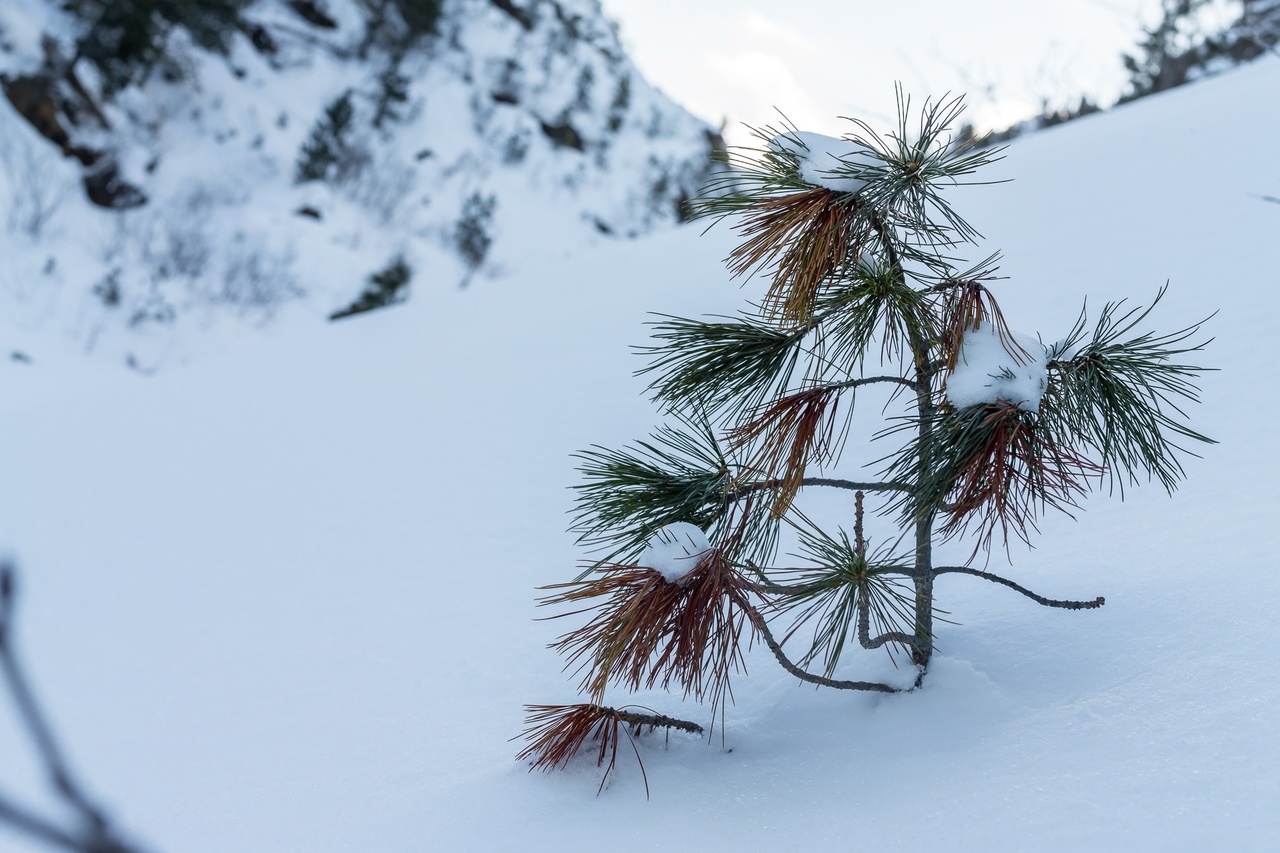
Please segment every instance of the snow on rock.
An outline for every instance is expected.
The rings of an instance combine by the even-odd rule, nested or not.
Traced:
[[[853,176],[850,172],[882,165],[872,148],[860,142],[804,131],[791,131],[774,137],[769,143],[770,150],[792,153],[799,160],[799,176],[808,183],[839,192],[858,193],[867,185],[867,181]]]
[[[659,572],[668,582],[677,583],[696,569],[703,556],[712,548],[704,532],[695,525],[685,522],[676,522],[662,527],[649,538],[638,565]]]
[[[981,403],[992,404],[999,400],[1017,404],[1019,409],[1036,412],[1047,385],[1047,350],[1038,340],[1017,334],[1010,335],[1012,341],[1005,340],[994,326],[985,322],[965,333],[955,370],[947,380],[946,392],[947,400],[958,409]]]

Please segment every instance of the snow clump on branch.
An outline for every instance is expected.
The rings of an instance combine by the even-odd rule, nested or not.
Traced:
[[[712,549],[704,532],[695,525],[685,522],[676,522],[659,528],[646,542],[646,548],[639,561],[638,566],[658,571],[669,583],[679,583],[697,568],[705,555]]]
[[[946,382],[946,396],[949,403],[958,409],[977,404],[994,404],[1000,399],[1025,411],[1037,412],[1047,385],[1048,352],[1040,342],[1022,335],[1001,332],[992,324],[984,322],[965,332],[955,369]]]
[[[770,150],[795,156],[798,162],[799,177],[807,183],[843,193],[857,193],[867,186],[867,181],[854,176],[859,171],[884,165],[872,149],[863,143],[805,131],[790,131],[776,136],[768,143]]]

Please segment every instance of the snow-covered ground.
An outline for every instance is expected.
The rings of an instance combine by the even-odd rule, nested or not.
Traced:
[[[73,129],[76,141],[110,154],[150,201],[134,210],[107,211],[86,200],[78,165],[39,135],[6,97],[0,97],[0,322],[6,359],[14,349],[37,364],[93,353],[99,360],[149,373],[199,358],[236,337],[257,337],[265,325],[318,323],[357,300],[370,276],[401,257],[412,270],[409,293],[516,274],[531,264],[557,262],[580,248],[674,226],[681,198],[695,192],[709,167],[712,129],[649,85],[626,56],[594,0],[544,0],[507,6],[527,10],[528,28],[489,0],[449,0],[434,37],[418,40],[399,65],[407,98],[375,129],[388,55],[381,47],[358,55],[370,4],[336,0],[318,4],[339,20],[335,30],[312,27],[283,0],[258,0],[244,14],[279,41],[276,53],[264,55],[239,33],[227,58],[193,48],[179,28],[165,47],[186,76],[173,82],[158,72],[101,105],[114,130]],[[46,37],[69,57],[81,28],[52,0],[6,0],[0,4],[0,79],[17,80],[40,72]],[[355,117],[333,153],[343,162],[322,180],[297,180],[303,152],[331,106],[346,94]],[[93,68],[81,61],[78,72],[96,90]]]
[[[1010,325],[1058,339],[1081,307],[1128,295],[1143,304],[1171,282],[1154,322],[1171,330],[1215,311],[1203,405],[1192,410],[1193,426],[1222,442],[1188,464],[1188,482],[1171,500],[1156,486],[1091,499],[1077,519],[1046,518],[1035,551],[1016,550],[1006,573],[1051,597],[1107,597],[1100,611],[1048,611],[1003,588],[953,574],[939,580],[940,648],[923,690],[884,697],[802,687],[757,647],[728,711],[724,746],[679,733],[640,741],[652,798],[628,755],[599,797],[595,763],[585,757],[560,774],[530,774],[514,760],[524,704],[576,701],[559,659],[545,647],[560,627],[536,620],[535,586],[570,579],[581,556],[566,531],[575,450],[645,437],[654,422],[629,345],[644,343],[646,311],[732,313],[744,295],[720,268],[734,235],[690,228],[593,250],[470,289],[422,286],[409,304],[336,324],[289,327],[153,377],[60,364],[0,362],[0,541],[21,563],[19,642],[77,768],[121,823],[157,851],[776,850],[858,847],[900,850],[1272,850],[1280,848],[1280,627],[1280,574],[1274,548],[1277,381],[1268,361],[1280,293],[1280,207],[1257,198],[1280,190],[1274,155],[1280,61],[1268,59],[1230,74],[1018,140],[994,172],[1015,182],[959,191],[957,206],[1006,255],[998,294]],[[0,708],[0,791],[48,803],[6,705]],[[706,712],[659,693],[636,700],[665,713],[700,720]],[[873,652],[842,665],[844,674],[883,673],[888,662]],[[36,850],[0,827],[0,850]]]

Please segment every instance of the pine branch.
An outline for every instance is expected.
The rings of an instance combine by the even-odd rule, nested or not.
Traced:
[[[806,477],[801,480],[801,487],[827,487],[853,491],[861,491],[880,492],[893,491],[910,492],[912,487],[898,482],[857,482],[834,478]],[[772,479],[748,484],[740,487],[727,494],[735,500],[760,491],[775,491],[784,487],[786,483],[780,479]]]
[[[705,731],[702,725],[656,713],[645,714],[617,709],[613,709],[614,713],[620,721],[632,724],[638,728],[648,727],[651,731],[657,728],[663,728],[674,729],[697,735],[703,735]]]
[[[881,364],[900,364],[914,337],[935,337],[927,296],[908,285],[902,273],[901,261],[892,235],[876,215],[869,218],[881,240],[881,257],[866,252],[855,267],[849,280],[827,288],[819,297],[816,351],[820,359],[846,372],[860,370],[878,338]]]
[[[954,372],[966,333],[983,325],[993,326],[1003,347],[1012,359],[1019,364],[1030,362],[1033,358],[1014,338],[994,297],[982,282],[993,277],[996,268],[989,268],[966,280],[949,282],[943,293],[943,325],[940,342],[944,361],[944,370],[947,376]]]
[[[586,624],[561,636],[551,645],[566,658],[566,666],[584,674],[580,689],[598,703],[609,683],[618,683],[630,690],[681,687],[685,696],[709,700],[713,713],[731,693],[729,682],[732,673],[746,671],[739,641],[743,624],[730,605],[750,589],[750,585],[715,548],[702,557],[696,569],[678,582],[671,582],[652,569],[639,566],[600,566],[591,580],[544,587],[552,593],[539,601],[543,606],[591,602],[584,610],[596,612]],[[585,611],[577,610],[548,617],[558,618]]]
[[[917,488],[895,504],[904,522],[945,510],[948,516],[940,532],[947,538],[956,538],[976,528],[975,552],[989,547],[998,531],[1006,547],[1011,532],[1026,542],[1038,516],[1050,507],[1069,514],[1085,491],[1088,478],[1097,475],[1102,468],[1061,443],[1058,433],[1046,428],[1045,421],[1011,403],[1000,401],[993,405],[981,403],[943,413],[929,428],[890,459],[887,474],[900,479],[918,476]],[[881,434],[915,426],[915,419],[904,419],[903,424]]]
[[[806,468],[811,463],[823,464],[836,454],[844,435],[844,428],[837,430],[837,417],[841,392],[848,389],[832,385],[814,387],[790,393],[761,408],[747,421],[734,428],[729,437],[730,444],[739,451],[750,449],[750,468],[763,474],[771,480],[780,480],[782,485],[776,492],[772,513],[775,518],[780,518],[790,506],[803,481]]]
[[[641,352],[652,356],[651,363],[636,375],[656,373],[658,377],[648,387],[654,398],[673,408],[687,405],[713,413],[732,402],[738,411],[754,407],[775,388],[787,386],[800,354],[800,346],[809,328],[786,332],[748,319],[732,322],[710,322],[668,317],[654,326],[653,337],[662,343],[657,346],[642,348]]]
[[[1180,439],[1209,444],[1217,442],[1187,427],[1182,405],[1200,400],[1195,380],[1210,369],[1179,362],[1178,358],[1202,350],[1210,341],[1193,342],[1205,320],[1171,333],[1134,333],[1167,292],[1167,285],[1161,288],[1150,306],[1122,312],[1124,301],[1106,304],[1090,339],[1086,343],[1084,310],[1068,337],[1052,348],[1049,385],[1041,407],[1048,428],[1063,441],[1084,443],[1097,450],[1110,486],[1123,492],[1126,482],[1136,486],[1140,472],[1159,481],[1171,494],[1185,474],[1179,454],[1197,455],[1178,443]]]
[[[579,453],[583,482],[573,487],[578,492],[577,509],[571,529],[579,535],[578,542],[605,552],[599,563],[629,563],[637,559],[648,537],[656,530],[673,522],[688,522],[705,531],[712,540],[734,544],[733,557],[769,561],[776,545],[778,526],[767,504],[754,498],[756,490],[739,490],[746,477],[744,469],[722,447],[710,424],[704,419],[689,418],[682,422],[683,430],[663,426],[650,440],[616,451],[599,448]]]
[[[569,706],[527,705],[526,729],[519,736],[532,742],[515,756],[518,761],[532,759],[529,771],[563,769],[588,741],[595,740],[598,744],[596,759],[597,767],[604,766],[608,757],[597,794],[601,793],[616,765],[620,734],[625,734],[632,747],[642,774],[647,799],[649,795],[647,775],[633,736],[623,724],[630,717],[649,716],[630,714],[595,704],[578,704]],[[700,733],[701,726],[672,719],[670,723],[679,728],[690,727]],[[651,719],[670,719],[652,715]],[[637,735],[641,726],[635,725]]]
[[[786,655],[768,627],[767,621],[747,600],[743,599],[738,601],[755,629],[761,634],[769,648],[783,668],[801,680],[830,688],[887,693],[903,692],[885,683],[860,681],[840,680],[809,673],[791,661]]]
[[[882,633],[873,639],[870,635],[871,608],[868,596],[861,596],[858,602],[858,619],[857,626],[859,643],[864,649],[873,650],[891,644],[913,649],[922,653],[920,638],[900,631],[890,631]]]
[[[803,557],[817,564],[814,568],[771,570],[774,575],[781,573],[795,577],[796,581],[781,587],[772,583],[766,589],[770,592],[782,592],[783,597],[770,604],[775,609],[797,613],[782,643],[787,643],[804,625],[813,624],[813,639],[809,649],[797,663],[802,667],[821,656],[824,663],[824,676],[830,677],[837,667],[847,639],[853,633],[856,622],[859,642],[867,649],[878,648],[890,643],[919,652],[923,641],[911,634],[894,629],[896,625],[911,625],[916,596],[894,577],[909,574],[907,563],[884,548],[868,557],[865,542],[860,533],[862,494],[858,493],[855,542],[851,543],[842,529],[833,537],[802,516],[796,525]],[[870,624],[874,620],[878,643],[870,638]]]
[[[888,383],[910,388],[915,388],[915,382],[904,377],[893,375],[886,375],[882,376],[863,377],[829,384],[823,387],[829,390],[836,391],[852,389],[868,385]]]
[[[802,328],[811,320],[823,287],[843,277],[860,256],[870,236],[869,224],[859,213],[862,203],[858,196],[815,186],[787,196],[763,201],[745,215],[739,228],[748,238],[729,255],[729,268],[737,277],[759,269],[771,270],[772,283],[763,303],[767,314],[790,328]]]
[[[897,126],[893,132],[881,136],[862,120],[850,119],[856,129],[845,137],[876,151],[885,166],[880,170],[864,169],[860,176],[871,178],[863,195],[871,209],[884,216],[891,227],[903,229],[934,247],[955,245],[960,242],[973,242],[981,236],[954,209],[941,191],[954,186],[993,183],[963,179],[1002,157],[1003,148],[978,150],[971,144],[955,145],[950,131],[964,108],[963,97],[944,98],[938,101],[926,100],[920,111],[917,125],[911,126],[912,111],[910,100],[898,85],[895,93],[897,102]]]
[[[593,704],[565,705],[526,705],[526,729],[518,736],[531,742],[515,756],[517,761],[530,760],[530,771],[563,769],[585,744],[593,740],[597,742],[596,767],[604,766],[608,757],[597,794],[601,793],[616,764],[620,734],[625,734],[632,747],[643,777],[647,799],[649,794],[647,775],[634,739],[647,726],[650,732],[658,728],[674,729],[702,736],[704,729],[698,724],[656,713],[640,713]],[[623,723],[631,726],[630,732]]]
[[[971,575],[1006,586],[1030,598],[1043,606],[1075,610],[1099,608],[1105,604],[1105,599],[1101,596],[1089,601],[1059,600],[1054,600],[1043,597],[1010,580],[989,572],[962,566],[948,566],[933,569],[935,574],[958,573]]]

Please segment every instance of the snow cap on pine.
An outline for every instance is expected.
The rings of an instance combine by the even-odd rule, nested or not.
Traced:
[[[703,558],[712,548],[704,532],[695,525],[685,522],[676,522],[659,528],[646,542],[646,548],[637,565],[658,571],[668,582],[678,583],[697,568]]]

